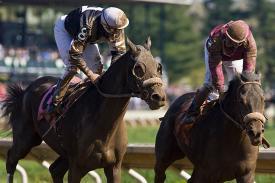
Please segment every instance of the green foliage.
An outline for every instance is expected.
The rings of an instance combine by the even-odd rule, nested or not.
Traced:
[[[258,24],[254,31],[255,31],[256,37],[255,35],[258,45],[259,48],[260,46],[260,51],[258,55],[258,62],[257,62],[259,70],[263,73],[264,77],[265,84],[271,85],[271,86],[275,87],[275,61],[274,63],[275,54],[274,49],[275,51],[275,28],[274,24],[275,20],[275,4],[270,2],[271,1],[263,0],[255,0],[251,7],[251,16],[252,16],[256,19]]]
[[[204,65],[202,61],[203,55],[202,57],[203,43],[199,30],[195,30],[195,28],[193,25],[195,20],[187,14],[187,7],[184,6],[180,7],[170,6],[166,6],[165,11],[168,16],[165,19],[165,28],[166,32],[164,41],[165,47],[165,53],[164,62],[167,67],[170,80],[173,82],[177,81],[183,77],[190,75],[190,73]]]
[[[195,29],[194,23],[195,19],[187,13],[188,11],[188,6],[160,5],[150,5],[125,6],[121,6],[128,16],[130,20],[130,24],[126,31],[127,35],[136,43],[141,43],[150,35],[152,42],[152,51],[154,56],[160,56],[168,72],[170,81],[174,82],[179,80],[183,77],[189,76],[190,73],[195,70],[203,67],[202,58],[203,42],[200,36],[200,31]]]
[[[205,1],[205,6],[207,13],[207,18],[205,22],[205,27],[204,32],[207,36],[208,35],[210,30],[216,26],[220,24],[224,23],[233,19],[232,14],[233,16],[233,14],[230,7],[233,3],[232,4],[233,0],[207,0],[209,1]]]

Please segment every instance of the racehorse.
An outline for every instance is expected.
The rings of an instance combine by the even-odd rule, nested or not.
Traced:
[[[99,168],[103,168],[108,182],[120,182],[121,176],[121,166],[123,157],[126,151],[127,143],[127,135],[126,126],[123,120],[129,100],[133,96],[137,96],[144,100],[149,105],[150,109],[157,109],[161,107],[165,104],[166,98],[161,77],[162,73],[162,65],[154,60],[150,50],[151,44],[149,37],[144,45],[136,45],[127,39],[127,43],[129,50],[114,63],[110,67],[100,78],[95,85],[90,82],[86,90],[78,99],[67,111],[64,115],[60,117],[54,128],[45,120],[39,121],[37,119],[38,110],[41,99],[48,89],[56,83],[57,78],[51,77],[42,77],[35,80],[25,90],[18,84],[10,85],[7,98],[4,102],[4,115],[9,117],[9,122],[12,126],[13,140],[13,144],[7,153],[6,167],[9,183],[13,182],[13,177],[16,166],[19,160],[25,157],[33,147],[39,145],[43,140],[60,155],[51,165],[49,169],[54,183],[58,183],[63,182],[63,178],[68,169],[68,182],[73,183],[77,183],[81,181],[82,177],[90,171]]]
[[[168,167],[176,160],[186,157],[191,161],[194,167],[191,177],[187,183],[219,183],[235,179],[239,183],[253,183],[257,157],[258,157],[259,146],[262,142],[263,138],[265,118],[263,114],[264,110],[264,95],[261,87],[259,75],[251,73],[244,73],[235,77],[230,83],[228,91],[223,98],[218,101],[206,104],[200,115],[194,124],[185,124],[180,120],[188,108],[191,103],[194,93],[188,93],[181,96],[170,106],[161,123],[156,139],[155,150],[156,154],[155,173],[155,183],[163,183],[166,177],[165,172]]]

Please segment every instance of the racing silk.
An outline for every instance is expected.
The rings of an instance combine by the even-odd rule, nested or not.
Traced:
[[[206,46],[208,50],[209,54],[209,67],[211,74],[214,87],[220,91],[224,91],[224,77],[222,69],[222,61],[231,61],[243,59],[243,71],[247,71],[254,72],[256,63],[257,49],[256,43],[252,34],[251,29],[246,39],[242,45],[235,48],[234,47],[230,48],[225,47],[225,33],[228,27],[226,23],[215,27],[211,32],[207,41]]]
[[[70,59],[75,60],[82,59],[82,54],[87,44],[95,44],[104,42],[108,43],[112,56],[112,60],[117,57],[125,53],[126,51],[124,29],[115,34],[110,34],[106,32],[100,22],[100,18],[98,18],[101,14],[103,9],[99,7],[93,7],[83,6],[70,12],[66,17],[64,26],[67,31],[73,38],[69,52],[70,52]]]

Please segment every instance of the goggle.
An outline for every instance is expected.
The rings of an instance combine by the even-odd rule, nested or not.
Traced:
[[[110,34],[117,34],[121,32],[123,30],[119,29],[113,28],[109,26],[106,24],[102,24],[103,28],[104,26],[105,31],[109,33]]]
[[[236,48],[242,45],[243,45],[244,42],[237,43],[233,41],[229,38],[226,36],[225,39],[225,43],[227,47],[232,47]]]

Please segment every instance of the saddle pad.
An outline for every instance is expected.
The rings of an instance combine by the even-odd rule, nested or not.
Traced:
[[[47,113],[47,111],[46,110],[48,105],[51,104],[52,100],[52,96],[56,88],[56,85],[54,85],[50,87],[44,95],[40,103],[38,112],[37,119],[39,121],[44,118]],[[82,82],[82,79],[76,76],[74,76],[70,82],[70,87],[72,87],[74,85]],[[66,98],[66,96],[63,97]]]
[[[37,120],[39,121],[43,118],[45,113],[46,113],[47,106],[52,102],[52,97],[54,90],[55,92],[56,86],[57,85],[54,85],[50,87],[44,95],[40,103],[38,112],[37,116]]]

